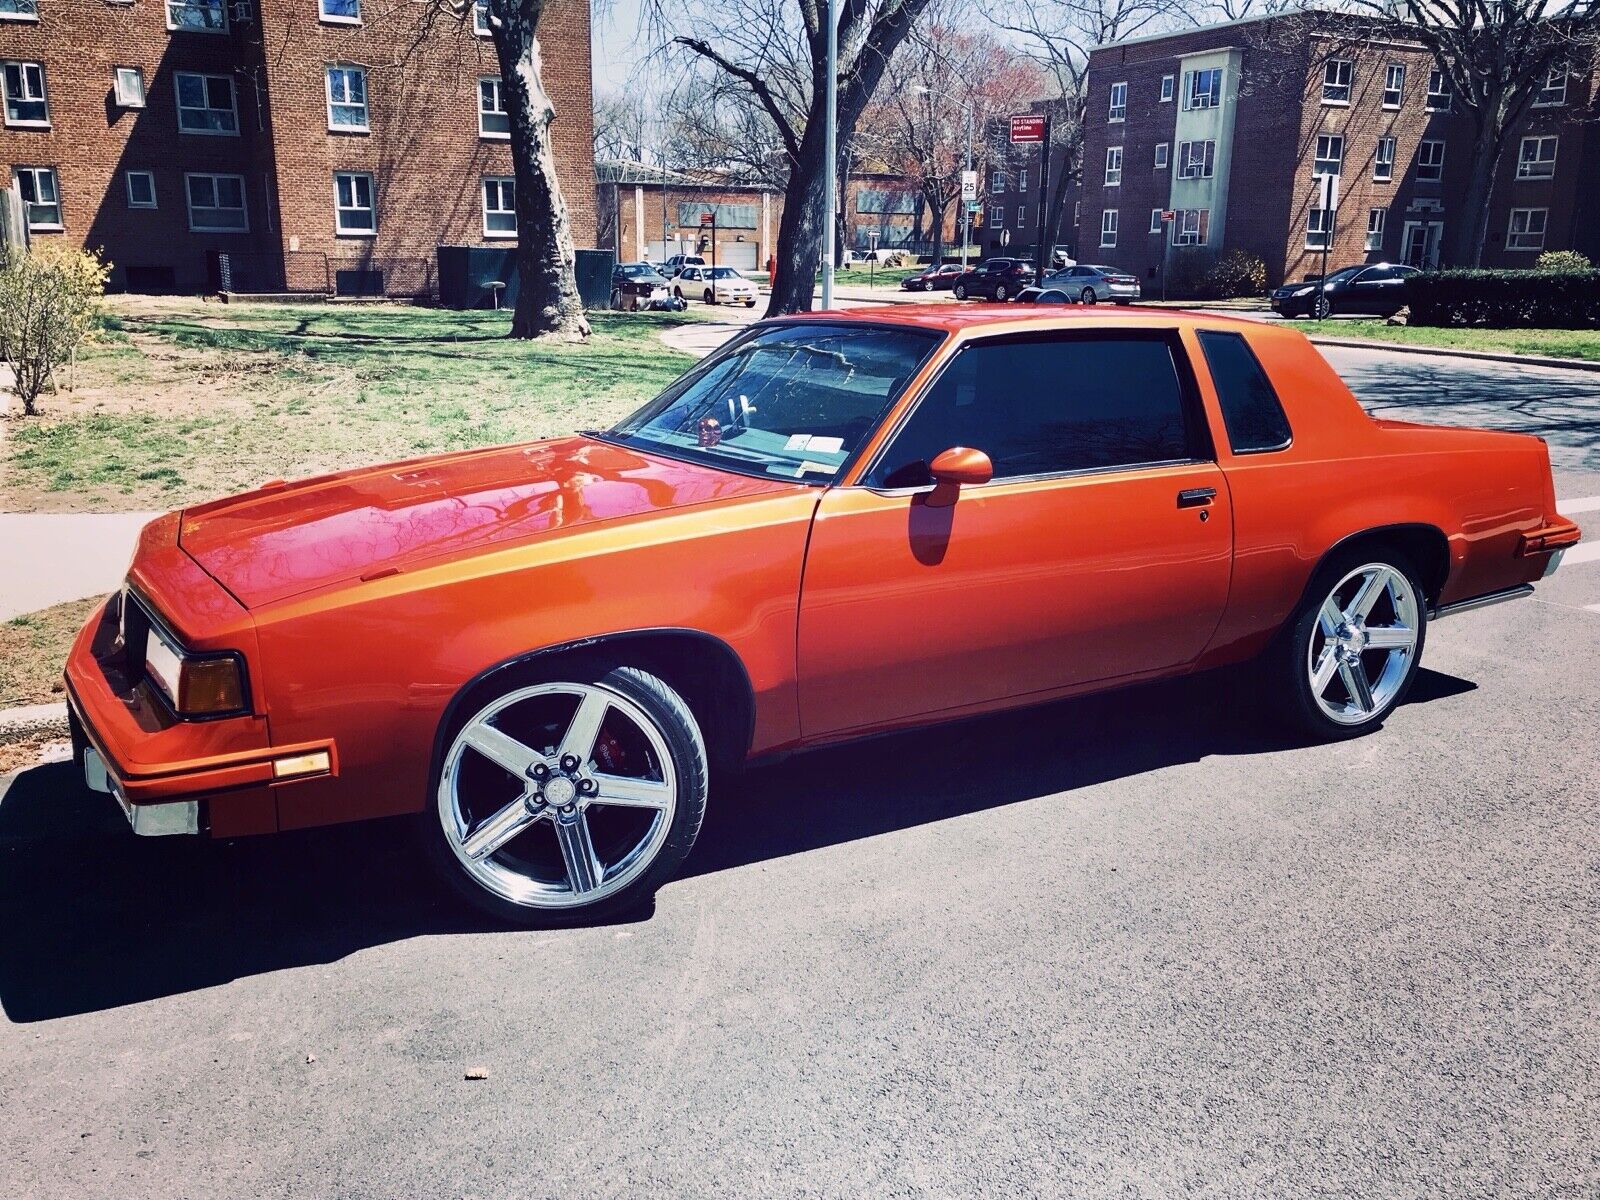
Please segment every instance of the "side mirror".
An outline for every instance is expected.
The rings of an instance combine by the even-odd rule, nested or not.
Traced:
[[[955,447],[939,453],[929,465],[929,472],[935,483],[934,489],[927,495],[926,505],[933,507],[951,506],[955,503],[962,485],[976,485],[986,483],[993,477],[993,466],[989,456],[980,450],[964,447]]]

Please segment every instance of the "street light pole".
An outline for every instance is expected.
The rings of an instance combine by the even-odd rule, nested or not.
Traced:
[[[962,196],[962,240],[961,265],[963,272],[968,268],[968,249],[970,237],[971,209],[969,202]],[[973,129],[974,113],[970,101],[966,114],[965,172],[973,171]]]
[[[828,25],[827,41],[825,117],[825,177],[826,197],[824,226],[821,237],[822,261],[822,305],[825,310],[833,307],[834,257],[833,241],[837,216],[837,115],[836,111],[838,36],[837,0],[828,0],[826,8]]]

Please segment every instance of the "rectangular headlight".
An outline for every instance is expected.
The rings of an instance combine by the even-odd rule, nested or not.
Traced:
[[[175,711],[182,716],[213,716],[239,712],[245,708],[243,679],[238,657],[232,654],[210,655],[190,655],[153,620],[146,635],[144,662],[146,675],[164,694]]]

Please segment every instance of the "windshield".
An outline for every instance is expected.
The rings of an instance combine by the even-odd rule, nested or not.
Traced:
[[[1330,274],[1326,278],[1326,283],[1339,283],[1348,281],[1365,268],[1361,266],[1343,268]]]
[[[786,323],[759,329],[713,356],[667,389],[657,399],[612,429],[611,435],[628,444],[737,471],[825,484],[831,481],[936,346],[940,335],[918,329],[811,323]]]
[[[654,268],[646,264],[623,264],[618,269],[627,278],[652,276],[656,274]]]
[[[710,276],[715,279],[734,279],[743,278],[738,270],[730,267],[718,267],[713,269],[709,272]]]

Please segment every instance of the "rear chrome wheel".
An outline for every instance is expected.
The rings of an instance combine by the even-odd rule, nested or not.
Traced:
[[[510,689],[477,710],[455,732],[441,764],[431,819],[453,881],[474,902],[503,918],[530,925],[622,906],[644,899],[689,852],[703,816],[706,786],[705,747],[686,704],[663,681],[632,668],[617,668],[591,679],[533,683]]]
[[[1292,713],[1303,728],[1322,736],[1345,738],[1376,726],[1401,702],[1415,675],[1425,641],[1427,601],[1410,567],[1396,558],[1347,557],[1324,570],[1305,601],[1289,633],[1284,668],[1291,673]]]

